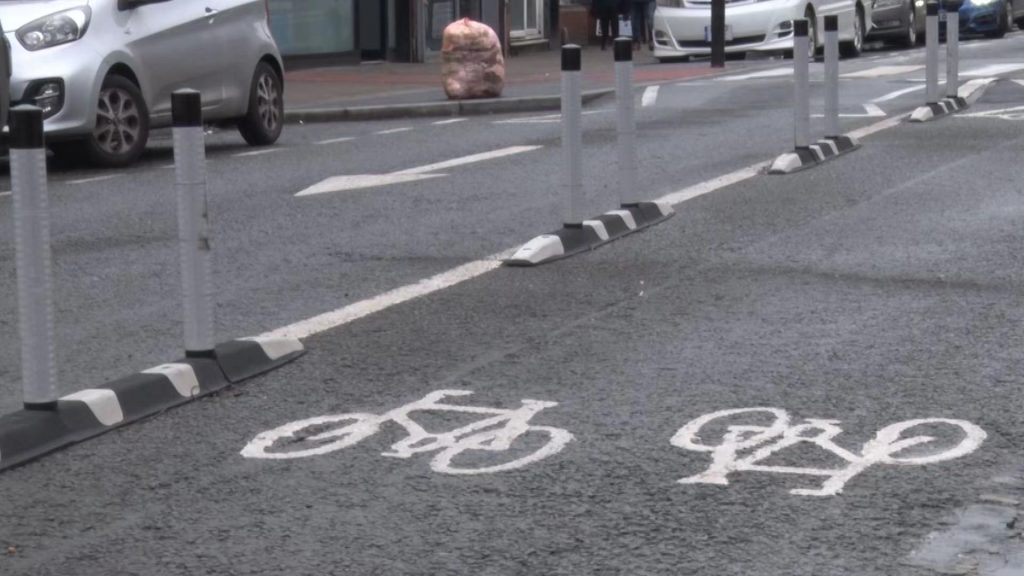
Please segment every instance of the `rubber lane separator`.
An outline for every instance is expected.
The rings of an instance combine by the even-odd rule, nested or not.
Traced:
[[[930,103],[916,109],[911,115],[908,121],[916,123],[925,122],[950,115],[967,109],[973,102],[977,101],[988,87],[999,79],[995,78],[980,78],[969,81],[958,88],[958,95],[954,97],[947,97],[936,103]]]
[[[624,236],[662,222],[673,215],[674,211],[668,202],[642,202],[634,205],[627,205],[583,222],[578,225],[566,225],[561,229],[534,238],[520,248],[503,263],[509,266],[534,266],[563,258],[594,249]]]
[[[54,410],[23,410],[0,416],[0,471],[20,465],[54,451],[188,402],[281,366],[301,356],[305,351],[300,341],[293,338],[248,338],[218,344],[211,357],[190,357],[139,372],[97,388],[85,389],[60,398]]]
[[[821,163],[854,150],[860,147],[859,142],[851,136],[843,135],[844,136],[828,137],[820,140],[804,148],[797,148],[792,152],[783,154],[774,161],[769,168],[769,174],[789,174]]]

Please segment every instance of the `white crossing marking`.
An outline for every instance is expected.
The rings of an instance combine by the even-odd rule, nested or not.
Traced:
[[[641,100],[641,107],[647,107],[655,105],[657,100],[660,88],[659,86],[648,86],[644,91]]]
[[[337,137],[339,138],[335,138],[319,141],[315,143],[318,145],[326,145],[346,142],[354,140],[354,137]]]
[[[454,167],[523,153],[533,151],[543,147],[539,145],[534,145],[530,146],[514,146],[487,152],[470,155],[463,157],[441,162],[391,173],[394,175],[406,175],[431,173]]]
[[[111,175],[106,175],[86,178],[67,181],[64,183],[71,185],[78,185],[97,182],[104,181],[116,178],[122,177],[124,174],[109,174]]]
[[[960,73],[960,77],[983,77],[996,76],[1021,70],[1024,70],[1024,63],[1010,63],[1006,64],[995,64],[965,71]]]
[[[243,157],[251,157],[265,155],[273,153],[281,152],[286,148],[282,147],[277,147],[275,148],[267,148],[246,152],[233,154],[232,157],[240,158]]]
[[[716,79],[722,81],[738,81],[754,79],[780,77],[792,75],[793,71],[792,67],[785,67],[783,68],[779,68],[771,69],[750,73],[732,76],[727,76]]]
[[[433,122],[432,125],[446,125],[463,122],[469,120],[463,116],[459,118],[455,118],[444,120]]]
[[[978,449],[988,435],[981,428],[967,421],[939,418],[909,420],[892,424],[883,428],[856,453],[842,447],[833,441],[842,431],[838,420],[809,418],[802,423],[791,425],[789,413],[777,408],[760,407],[725,410],[705,415],[688,423],[671,438],[671,445],[688,450],[711,453],[712,462],[706,471],[678,480],[682,484],[702,484],[729,485],[729,473],[747,471],[826,477],[819,489],[791,489],[790,494],[810,496],[832,496],[840,493],[848,481],[874,464],[905,465],[926,465],[962,457]],[[845,466],[833,469],[759,464],[778,452],[803,443],[813,444],[845,461]],[[956,428],[957,443],[938,451],[931,445],[929,450],[907,450],[913,447],[933,444],[941,440],[929,435],[910,435],[903,437],[904,432],[920,426],[922,431],[934,433],[940,427]],[[702,429],[716,419],[731,423],[719,436]],[[771,425],[758,425],[753,422],[763,422],[766,415],[772,419]],[[742,417],[751,414],[757,414],[761,417],[752,421]]]
[[[909,93],[917,91],[923,90],[927,87],[923,85],[919,86],[912,86],[908,88],[901,89],[871,100],[872,103],[880,103],[892,100]]]
[[[283,460],[323,455],[352,446],[380,431],[384,424],[396,425],[405,429],[407,436],[391,445],[382,456],[406,459],[421,453],[435,452],[429,467],[439,473],[458,475],[488,474],[518,469],[559,453],[575,437],[565,429],[534,425],[528,422],[543,409],[558,406],[557,402],[523,399],[519,408],[505,409],[442,402],[446,398],[472,395],[469,390],[436,390],[418,400],[379,415],[365,412],[336,414],[316,417],[289,423],[258,435],[241,450],[240,454],[246,458]],[[413,415],[420,412],[468,414],[476,415],[479,420],[445,432],[432,433],[416,422]],[[519,437],[530,433],[547,439],[538,447],[531,443],[530,450],[512,460],[490,465],[483,463],[466,464],[455,460],[464,453],[477,456],[470,461],[479,462],[488,455],[509,451]]]
[[[872,78],[902,74],[912,72],[924,68],[924,66],[916,65],[903,65],[901,66],[879,66],[860,71],[843,74],[841,78]]]
[[[374,132],[375,135],[386,135],[400,133],[410,131],[414,129],[411,127],[402,127],[398,128]]]

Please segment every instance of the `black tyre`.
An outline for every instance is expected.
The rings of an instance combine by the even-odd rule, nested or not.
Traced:
[[[283,128],[284,113],[283,100],[283,82],[276,70],[265,62],[260,62],[255,69],[250,90],[249,104],[247,114],[238,121],[238,129],[245,141],[252,146],[263,146],[273,144],[279,137]]]
[[[862,53],[864,41],[865,29],[864,15],[863,8],[858,4],[856,8],[856,13],[854,21],[854,37],[851,41],[840,44],[840,53],[842,57],[847,58],[857,57]]]
[[[900,44],[906,47],[912,47],[916,46],[918,42],[916,9],[913,2],[911,2],[908,8],[908,20],[907,27],[902,38],[900,40]]]
[[[1006,0],[995,30],[987,34],[988,37],[995,38],[1003,38],[1012,26],[1012,19],[1013,9],[1011,0]]]
[[[120,75],[110,75],[104,80],[99,94],[96,124],[92,132],[81,144],[81,149],[90,164],[105,167],[120,167],[129,165],[136,161],[145,149],[149,132],[149,115],[147,106],[139,89],[132,81]]]

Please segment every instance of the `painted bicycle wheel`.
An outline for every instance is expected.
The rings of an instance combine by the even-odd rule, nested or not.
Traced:
[[[431,469],[440,473],[461,475],[484,474],[513,470],[533,463],[558,453],[573,439],[573,435],[564,429],[544,426],[527,426],[522,433],[515,435],[511,442],[498,436],[500,431],[482,432],[461,438],[456,444],[439,452],[431,461]],[[498,454],[508,452],[515,455],[513,444],[523,444],[520,439],[536,433],[548,435],[547,441],[537,449],[525,455],[503,463],[479,466],[453,464],[453,460],[466,453],[475,453],[477,459],[494,460],[489,456],[481,458],[481,453]]]
[[[247,458],[274,459],[291,459],[322,455],[351,446],[376,433],[380,426],[379,416],[372,414],[351,413],[316,417],[290,423],[259,434],[242,449],[241,455]]]

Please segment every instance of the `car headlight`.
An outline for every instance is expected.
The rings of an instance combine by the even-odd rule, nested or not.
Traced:
[[[81,38],[87,30],[91,17],[91,8],[84,6],[52,14],[36,20],[24,26],[17,30],[16,36],[25,49],[31,51],[36,51],[72,42]]]

